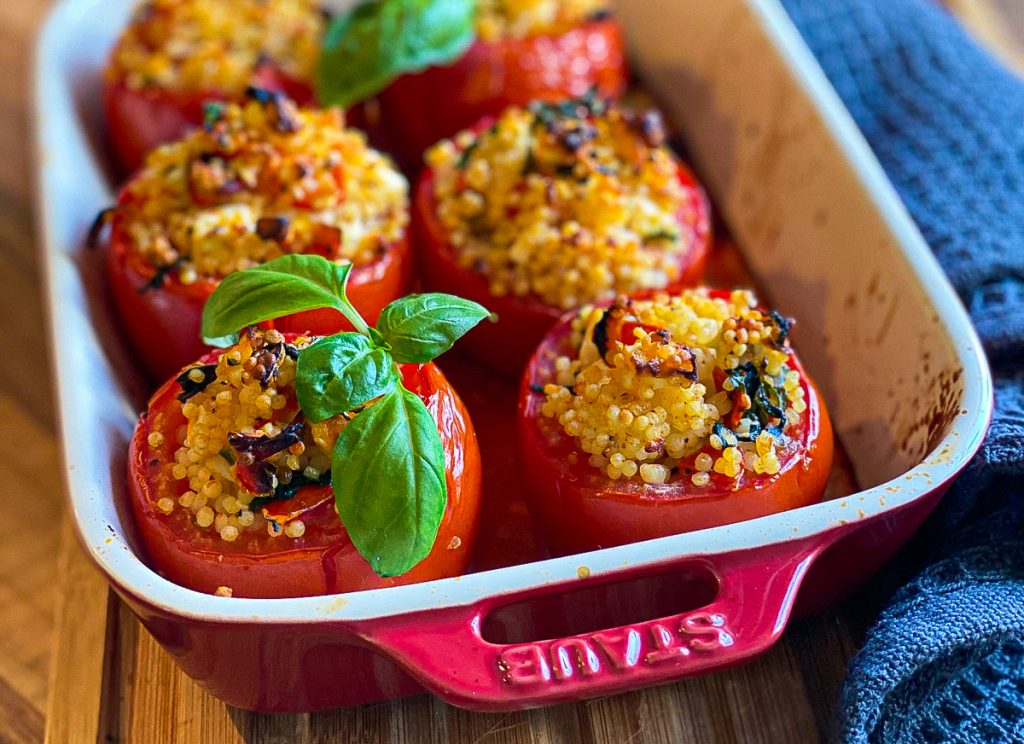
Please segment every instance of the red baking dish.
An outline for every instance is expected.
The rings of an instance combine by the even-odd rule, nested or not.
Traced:
[[[512,550],[526,560],[453,579],[373,591],[298,599],[236,599],[200,594],[170,583],[141,561],[123,498],[126,447],[146,390],[123,346],[103,292],[99,258],[86,253],[81,242],[92,216],[112,199],[98,142],[99,67],[131,4],[126,0],[65,0],[56,6],[42,34],[36,66],[42,251],[71,512],[81,540],[121,597],[188,674],[231,705],[267,711],[305,711],[363,703],[426,689],[454,704],[476,709],[506,710],[601,695],[728,667],[764,651],[780,636],[792,611],[808,611],[832,601],[886,561],[922,521],[981,444],[991,413],[991,381],[982,352],[964,310],[860,135],[775,0],[723,0],[717,3],[629,0],[617,3],[638,70],[677,126],[764,295],[783,312],[801,319],[794,339],[804,363],[818,381],[861,491],[799,509],[740,523],[577,555],[535,561],[512,459],[484,461],[495,556],[481,558],[479,568],[507,563]],[[467,394],[481,440],[511,439],[500,416],[480,415]],[[455,366],[452,378],[473,374]]]

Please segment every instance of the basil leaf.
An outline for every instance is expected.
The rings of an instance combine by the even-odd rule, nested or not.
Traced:
[[[359,330],[365,329],[366,325],[346,299],[345,287],[352,265],[334,263],[321,256],[293,254],[275,259],[264,264],[231,274],[223,279],[207,301],[203,311],[201,332],[205,342],[212,344],[223,344],[241,329],[267,320],[317,308],[333,308],[338,310]]]
[[[434,544],[447,501],[444,455],[436,423],[421,399],[400,385],[355,417],[341,432],[332,457],[332,477],[338,513],[355,547],[380,577],[402,575],[428,555]]]
[[[488,311],[477,303],[447,294],[432,293],[406,296],[391,303],[382,311],[377,324],[377,329],[391,348],[392,356],[400,363],[426,363],[449,350],[457,340],[489,315]]]
[[[321,339],[302,351],[298,358],[295,380],[296,395],[301,409],[309,421],[317,423],[344,412],[350,411],[394,389],[397,379],[391,356],[383,349],[374,347],[368,338],[358,333],[347,332]]]
[[[371,0],[333,18],[326,33],[318,66],[316,83],[318,98],[322,105],[340,105],[345,107],[374,95],[403,73],[419,71],[433,65],[445,65],[460,57],[475,39],[475,0]]]

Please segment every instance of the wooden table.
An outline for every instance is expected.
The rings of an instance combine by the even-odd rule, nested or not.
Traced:
[[[0,542],[0,742],[136,741],[141,742],[308,742],[331,741],[386,742],[811,742],[826,737],[840,685],[867,615],[855,599],[828,614],[793,622],[780,643],[760,660],[734,670],[635,693],[523,713],[492,715],[464,713],[426,695],[339,712],[294,716],[253,715],[228,708],[187,679],[108,590],[102,578],[84,558],[62,519],[63,495],[44,340],[37,330],[42,319],[31,208],[32,188],[29,99],[30,64],[35,33],[50,0],[6,0],[0,4],[0,63],[7,72],[0,94],[0,244],[0,316],[4,319],[6,351],[0,358],[4,386],[0,402],[0,480],[4,483],[4,524]],[[958,0],[952,3],[981,37],[1000,49],[1005,59],[1024,66],[1024,10],[1012,0]]]

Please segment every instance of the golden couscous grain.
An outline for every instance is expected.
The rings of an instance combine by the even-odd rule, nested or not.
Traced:
[[[187,422],[183,439],[175,452],[171,475],[184,489],[177,501],[164,497],[156,505],[167,514],[177,505],[188,511],[200,529],[213,529],[224,542],[233,542],[250,530],[298,540],[307,528],[300,516],[315,505],[302,506],[284,515],[268,515],[266,503],[292,498],[303,485],[328,485],[331,452],[348,419],[341,415],[312,426],[301,415],[294,394],[296,359],[314,339],[303,337],[290,344],[279,331],[248,330],[235,346],[220,353],[212,374],[203,374],[201,386],[191,387],[180,409]],[[260,403],[270,390],[285,400],[285,405],[271,410]],[[178,381],[198,382],[194,367],[183,371]]]
[[[211,526],[214,521],[214,511],[207,506],[204,506],[196,512],[196,522],[198,526],[205,528]]]
[[[480,133],[464,132],[431,148],[425,157],[432,170],[436,212],[461,267],[487,277],[493,295],[534,296],[550,306],[566,309],[643,289],[664,289],[678,280],[707,237],[707,218],[701,195],[681,181],[679,163],[663,144],[664,129],[656,113],[638,114],[619,109],[589,94],[580,99],[506,110],[490,128]]]
[[[552,379],[542,388],[546,397],[540,413],[555,422],[611,479],[635,478],[647,484],[663,484],[684,473],[695,487],[706,487],[718,476],[735,481],[745,472],[773,475],[780,471],[779,448],[800,423],[798,404],[806,410],[804,385],[798,372],[790,367],[791,353],[787,338],[792,321],[760,308],[751,292],[714,293],[698,288],[675,296],[659,295],[644,301],[617,300],[609,309],[586,307],[579,312],[572,328],[578,354],[558,357],[552,366]]]
[[[142,170],[127,186],[116,210],[115,222],[144,261],[162,272],[175,272],[183,284],[219,278],[290,253],[316,253],[336,261],[362,265],[379,258],[388,247],[403,238],[408,218],[408,184],[386,157],[367,146],[364,134],[345,127],[339,110],[299,110],[287,98],[263,91],[254,91],[245,105],[209,104],[206,126],[193,131],[180,141],[154,150]],[[267,409],[282,405],[269,394],[260,403]],[[202,373],[193,371],[192,382],[202,382]]]
[[[311,86],[325,28],[325,18],[317,0],[148,0],[139,5],[131,22],[116,44],[106,73],[109,79],[136,90],[159,88],[182,92],[210,91],[232,98],[240,96],[247,86],[259,82],[260,72],[269,67],[296,82]]]
[[[478,0],[476,26],[480,38],[486,41],[493,41],[504,38],[520,38],[542,34],[551,35],[564,32],[594,17],[607,12],[609,8],[609,0]]]

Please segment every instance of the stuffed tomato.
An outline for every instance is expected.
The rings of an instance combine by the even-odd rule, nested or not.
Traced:
[[[482,325],[466,338],[466,349],[486,363],[517,377],[540,340],[565,311],[592,302],[609,301],[617,295],[660,290],[674,291],[699,281],[710,242],[710,210],[706,196],[690,172],[664,145],[664,130],[659,113],[623,111],[593,94],[581,98],[508,109],[498,118],[432,147],[414,196],[413,227],[421,274],[429,287],[474,299],[497,314],[497,323]]]
[[[594,87],[605,97],[617,97],[625,92],[628,80],[621,29],[609,10],[608,0],[480,0],[475,15],[476,38],[463,55],[449,64],[432,66],[422,71],[401,76],[380,93],[377,99],[384,127],[389,129],[401,164],[412,172],[419,169],[426,148],[487,116],[496,116],[509,106],[524,106],[535,100],[555,101],[582,95]]]
[[[121,322],[146,369],[155,379],[162,380],[206,351],[199,335],[200,317],[206,300],[224,277],[283,255],[314,254],[354,266],[347,291],[355,307],[372,322],[388,302],[408,292],[413,264],[406,234],[408,218],[408,184],[384,156],[367,147],[363,134],[344,128],[340,111],[300,110],[283,95],[253,88],[245,106],[208,104],[206,125],[178,142],[151,152],[144,169],[122,189],[115,207],[103,214],[110,223],[107,258],[109,284]],[[345,325],[340,315],[319,310],[306,312],[276,321],[278,330],[324,334],[338,330]]]
[[[815,386],[786,339],[792,321],[759,308],[751,292],[696,289],[674,296],[658,295],[648,300],[618,300],[610,306],[583,309],[556,327],[540,345],[525,374],[520,399],[521,437],[530,506],[552,549],[562,553],[579,552],[741,521],[817,502],[822,498],[831,466],[833,446],[829,416]]]
[[[115,46],[103,77],[103,102],[110,144],[122,173],[128,174],[140,167],[146,155],[157,146],[175,140],[203,122],[204,103],[211,100],[241,101],[248,86],[277,90],[305,104],[313,102],[313,80],[326,20],[316,0],[147,0],[140,4]]]
[[[458,575],[465,570],[474,539],[479,508],[480,464],[475,432],[460,399],[434,364],[401,365],[401,383],[424,403],[440,437],[447,498],[431,550],[414,568],[398,576],[380,577],[354,545],[340,519],[332,489],[332,478],[357,478],[347,462],[332,465],[332,451],[347,427],[366,413],[345,412],[314,424],[296,400],[297,362],[315,340],[275,331],[249,331],[232,347],[208,355],[157,390],[136,429],[129,451],[129,496],[144,548],[155,568],[172,581],[203,592],[242,597],[290,597],[354,591]],[[395,474],[382,471],[369,475],[385,481]]]

